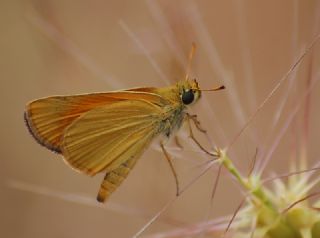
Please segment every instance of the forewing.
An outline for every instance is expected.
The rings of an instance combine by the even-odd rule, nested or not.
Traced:
[[[77,119],[66,129],[61,146],[63,155],[67,163],[75,169],[90,175],[94,175],[101,171],[111,172],[129,159],[140,155],[150,142],[155,135],[157,135],[161,122],[161,108],[157,105],[144,100],[128,100],[108,105],[102,106],[87,112]]]
[[[56,152],[61,153],[61,141],[64,131],[72,122],[83,114],[93,109],[104,105],[108,105],[126,100],[133,100],[142,99],[159,106],[168,103],[162,97],[156,94],[152,93],[153,89],[151,88],[138,88],[135,90],[121,91],[70,96],[55,96],[36,100],[28,104],[24,115],[27,127],[35,139],[42,145]]]

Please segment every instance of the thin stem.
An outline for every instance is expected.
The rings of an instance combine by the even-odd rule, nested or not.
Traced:
[[[220,162],[236,179],[245,189],[246,190],[250,191],[256,200],[259,204],[263,204],[274,211],[275,211],[274,207],[272,203],[264,191],[263,188],[260,183],[254,182],[255,181],[259,181],[258,179],[254,180],[250,179],[250,180],[244,177],[243,176],[228,157],[226,153],[226,150],[218,150],[217,152]],[[253,178],[252,176],[249,178]]]

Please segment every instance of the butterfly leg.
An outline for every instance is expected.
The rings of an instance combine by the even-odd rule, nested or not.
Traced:
[[[106,174],[102,182],[97,196],[97,200],[102,203],[106,201],[107,199],[119,186],[128,175],[132,168],[135,164],[137,160],[137,156],[136,158],[131,158],[127,160],[127,161],[123,163],[117,168],[107,173]]]
[[[194,115],[186,114],[186,117],[189,130],[189,135],[191,139],[195,142],[202,151],[211,156],[216,157],[217,157],[217,154],[212,152],[210,152],[203,147],[200,143],[195,137],[192,130],[191,121],[189,120],[192,120],[197,128],[198,129],[203,133],[206,134],[206,131],[200,127],[200,122],[197,120],[196,115]]]
[[[178,179],[177,174],[174,168],[171,157],[165,148],[163,143],[161,142],[160,141],[160,146],[170,166],[172,172],[174,176],[176,184],[176,196],[179,196],[180,194],[180,190],[179,183]]]
[[[187,117],[192,120],[196,127],[199,131],[205,134],[207,133],[207,131],[201,127],[200,121],[197,119],[197,115],[196,114],[192,115],[188,113],[187,112]]]

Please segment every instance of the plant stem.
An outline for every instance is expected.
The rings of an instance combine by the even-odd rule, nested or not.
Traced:
[[[222,165],[236,178],[243,187],[253,195],[255,199],[259,201],[259,204],[262,204],[271,209],[274,211],[276,211],[271,201],[266,194],[263,188],[261,185],[259,178],[255,178],[251,175],[249,178],[245,178],[239,171],[232,162],[227,155],[226,150],[221,150],[217,149],[217,154],[219,158]]]

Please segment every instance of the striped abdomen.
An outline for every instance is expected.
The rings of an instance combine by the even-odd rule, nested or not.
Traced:
[[[122,164],[116,169],[106,174],[103,181],[102,182],[97,196],[97,200],[100,202],[105,202],[108,198],[118,187],[127,176],[135,164],[137,160],[140,156],[135,157],[128,160],[124,163]]]

